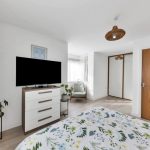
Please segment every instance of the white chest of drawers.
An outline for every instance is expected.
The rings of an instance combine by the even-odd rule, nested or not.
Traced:
[[[60,119],[60,101],[61,97],[60,88],[49,88],[39,89],[27,88],[23,88],[22,93],[22,125],[25,133],[26,133],[33,130],[45,125],[47,125],[56,120]]]

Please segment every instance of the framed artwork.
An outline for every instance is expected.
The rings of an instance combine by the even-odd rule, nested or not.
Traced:
[[[33,45],[31,45],[31,57],[37,59],[41,59],[46,60],[47,58],[47,48],[39,46]]]

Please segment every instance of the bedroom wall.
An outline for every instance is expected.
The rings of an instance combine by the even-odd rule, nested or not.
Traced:
[[[16,127],[21,125],[21,116],[22,108],[21,110],[22,98],[22,92],[21,94],[22,87],[16,87],[16,56],[27,57],[31,57],[31,44],[42,46],[48,48],[48,60],[61,61],[62,63],[62,82],[67,82],[67,57],[68,50],[67,43],[50,37],[50,36],[43,35],[36,33],[7,24],[4,24],[0,23],[0,99],[6,98],[9,102],[9,105],[5,110],[6,113],[3,120],[3,130],[6,130],[11,128]]]
[[[99,52],[88,53],[88,79],[87,86],[88,91],[87,96],[89,100],[96,100],[104,97],[107,96],[107,84],[108,68],[108,61],[107,56],[106,56]]]
[[[134,49],[133,52],[133,96],[132,111],[132,115],[134,115],[140,117],[141,117],[141,79],[142,75],[141,77],[142,69],[142,48],[136,47],[136,46],[132,49]]]
[[[93,100],[94,92],[94,86],[93,88],[94,84],[94,53],[92,52],[90,53],[88,53],[88,80],[86,84],[87,84],[87,97],[89,100]]]
[[[95,52],[94,55],[94,99],[96,100],[100,98],[102,98],[106,96],[107,96],[107,87],[108,71],[108,57],[105,55],[101,53],[97,52]]]

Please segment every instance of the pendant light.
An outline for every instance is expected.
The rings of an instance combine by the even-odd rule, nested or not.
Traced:
[[[118,28],[118,26],[114,25],[116,26],[113,26],[112,30],[106,33],[105,38],[106,40],[111,41],[115,41],[120,39],[123,38],[126,33],[125,30]],[[113,19],[116,21],[118,20],[119,16],[117,16]]]

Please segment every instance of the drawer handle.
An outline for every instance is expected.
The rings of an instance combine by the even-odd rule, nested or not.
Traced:
[[[52,91],[45,91],[43,92],[38,92],[38,94],[43,94],[48,93],[52,93]]]
[[[52,117],[53,116],[48,116],[50,117],[46,117],[38,120],[38,122],[39,122],[43,121]]]
[[[42,112],[52,109],[52,107],[44,109],[38,111],[38,112]]]
[[[52,99],[48,99],[50,100],[39,101],[38,103],[42,103],[52,101]]]

